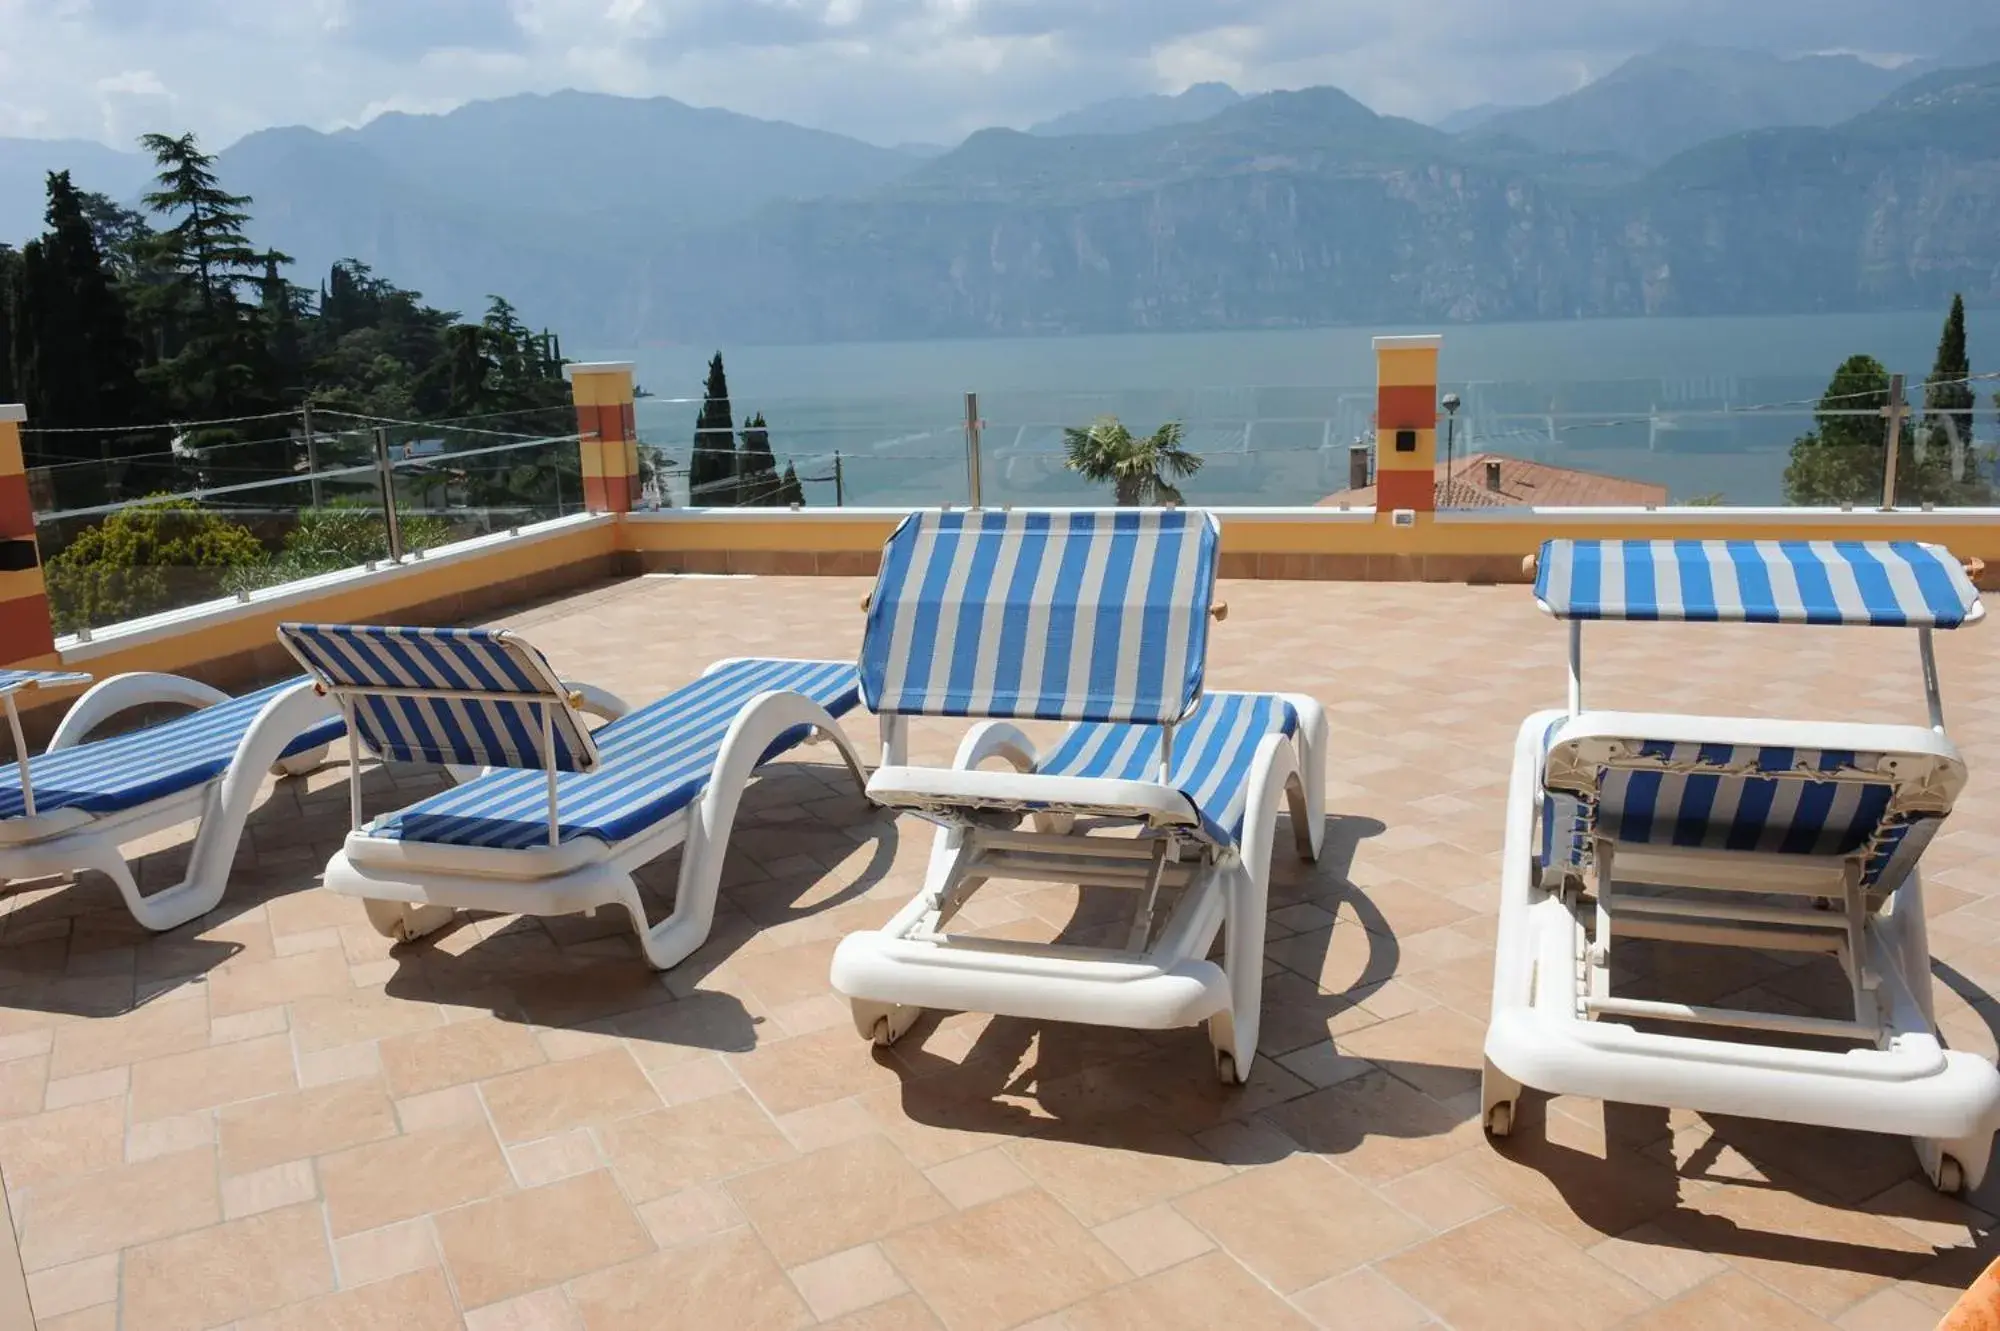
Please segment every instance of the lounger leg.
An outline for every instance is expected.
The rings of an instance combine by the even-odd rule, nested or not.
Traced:
[[[628,880],[621,893],[649,963],[662,971],[678,964],[706,941],[713,922],[722,867],[741,794],[765,752],[787,731],[802,725],[812,726],[836,745],[851,772],[865,793],[865,770],[850,741],[832,717],[813,700],[795,692],[776,690],[757,695],[738,713],[721,745],[704,792],[691,808],[673,911],[664,921],[648,926],[636,884]]]
[[[1324,710],[1317,701],[1302,695],[1285,695],[1299,716],[1299,727],[1296,739],[1299,781],[1288,790],[1289,806],[1298,853],[1303,860],[1317,861],[1324,843],[1326,766],[1329,729]]]
[[[454,909],[446,906],[392,901],[366,898],[364,904],[368,919],[380,935],[402,942],[412,941],[435,931],[451,921],[456,913]]]
[[[1250,794],[1246,805],[1241,852],[1226,858],[1215,870],[1224,876],[1225,927],[1225,968],[1231,992],[1231,1010],[1210,1017],[1209,1030],[1219,1076],[1226,1082],[1239,1085],[1248,1081],[1255,1054],[1260,1025],[1264,938],[1267,922],[1269,862],[1279,799],[1296,800],[1301,781],[1296,748],[1280,734],[1263,738],[1250,769]]]

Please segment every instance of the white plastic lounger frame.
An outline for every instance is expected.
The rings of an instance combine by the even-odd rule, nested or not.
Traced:
[[[131,673],[114,676],[87,690],[63,717],[42,759],[27,761],[13,696],[22,686],[84,683],[90,676],[52,673],[28,681],[22,672],[0,672],[0,684],[16,749],[21,812],[0,820],[0,881],[95,869],[111,878],[135,920],[152,931],[170,931],[219,905],[245,824],[265,774],[293,775],[311,770],[324,759],[326,740],[338,734],[337,711],[304,680],[238,699],[194,680],[167,674]],[[92,742],[91,733],[125,712],[164,704],[203,710],[234,703],[249,714],[203,730],[202,737],[230,752],[226,765],[212,752],[181,753],[172,745],[150,749],[143,773],[122,765],[118,755],[132,753],[126,737]],[[178,883],[144,896],[120,847],[134,840],[197,818],[200,823],[185,876]],[[92,752],[107,754],[101,769],[90,768]],[[47,758],[63,769],[61,777],[49,776]],[[33,768],[44,766],[39,800]],[[146,796],[149,784],[165,793]],[[192,766],[175,769],[184,757]]]
[[[675,966],[705,941],[713,922],[721,870],[738,802],[750,777],[769,753],[810,729],[832,739],[860,786],[865,779],[859,759],[825,705],[793,687],[740,687],[725,701],[731,718],[696,791],[658,819],[624,818],[615,838],[571,827],[572,809],[558,803],[563,773],[597,774],[591,814],[646,801],[670,763],[689,756],[671,733],[653,740],[637,762],[604,757],[578,709],[613,720],[641,721],[645,712],[673,705],[675,694],[636,714],[611,693],[558,679],[538,650],[509,631],[284,624],[280,638],[352,718],[350,735],[376,757],[445,763],[464,781],[453,801],[488,799],[488,810],[425,816],[425,803],[363,824],[359,784],[352,791],[352,829],[324,874],[327,887],[366,900],[371,922],[387,936],[409,941],[435,931],[461,909],[542,915],[589,913],[613,903],[627,910],[647,961],[659,970]],[[684,846],[673,911],[650,926],[633,872],[677,846]],[[531,844],[518,837],[518,782],[499,768],[543,772],[546,779],[545,828]],[[816,677],[835,667],[826,662],[723,662],[709,668],[705,682],[744,666],[813,668]],[[500,831],[437,837],[418,824],[481,825]]]
[[[1548,542],[1538,558],[1536,598],[1570,628],[1570,708],[1531,715],[1519,730],[1510,783],[1493,996],[1481,1095],[1488,1131],[1510,1132],[1521,1089],[1911,1136],[1930,1179],[1947,1192],[1980,1184],[2000,1119],[2000,1074],[1982,1056],[1943,1049],[1935,1028],[1919,858],[1965,783],[1965,768],[1945,733],[1930,636],[1984,616],[1970,578],[1944,549],[1900,542]],[[1584,711],[1579,624],[1586,618],[1891,626],[1917,630],[1930,726],[1869,725]],[[1812,1017],[1612,995],[1611,951],[1618,938],[1824,953],[1842,965],[1849,987],[1849,1015]],[[1811,1039],[1817,1048],[1728,1038],[1729,1030]]]
[[[926,1007],[1140,1028],[1173,1028],[1207,1022],[1219,1074],[1231,1083],[1247,1080],[1257,1044],[1269,860],[1279,805],[1288,800],[1301,856],[1316,857],[1322,836],[1326,721],[1316,702],[1296,695],[1202,694],[1206,636],[1213,605],[1217,525],[1205,512],[1171,511],[913,513],[890,538],[869,607],[861,663],[862,698],[893,726],[899,758],[901,724],[911,715],[991,718],[967,733],[950,768],[883,767],[868,784],[871,798],[938,823],[923,891],[880,930],[843,939],[832,964],[832,985],[850,999],[857,1031],[881,1045],[895,1041]],[[1122,946],[1042,945],[955,933],[950,926],[967,900],[992,878],[1128,888],[1134,909]],[[1035,718],[1079,723],[1046,754],[1009,720]],[[1207,960],[1219,930],[1227,929],[1223,965]]]

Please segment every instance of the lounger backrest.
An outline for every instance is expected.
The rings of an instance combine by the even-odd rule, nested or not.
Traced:
[[[281,641],[327,691],[351,706],[356,736],[370,753],[385,760],[580,772],[596,768],[599,752],[560,681],[538,649],[506,630],[285,623],[278,628]]]
[[[1542,851],[1545,863],[1582,865],[1594,835],[1622,844],[1824,856],[1862,855],[1863,886],[1896,887],[1942,822],[1965,779],[1965,768],[1941,737],[1916,752],[1885,752],[1632,738],[1613,741],[1601,735],[1555,741],[1546,768]]]
[[[860,664],[863,701],[878,714],[977,717],[1153,724],[1177,724],[1201,697],[1208,623],[1213,597],[1219,529],[1213,517],[1198,510],[914,512],[888,540],[867,614]]]
[[[1975,621],[1982,615],[1977,591],[1960,563],[1943,547],[1911,542],[1851,541],[1781,541],[1553,540],[1544,543],[1538,556],[1535,595],[1542,608],[1559,619],[1779,623],[1949,629]]]

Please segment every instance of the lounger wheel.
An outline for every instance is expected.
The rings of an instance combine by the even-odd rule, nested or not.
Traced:
[[[918,1006],[890,1004],[854,998],[849,1005],[857,1032],[876,1046],[887,1047],[892,1045],[909,1030],[924,1009]]]
[[[455,913],[450,907],[382,900],[368,898],[364,904],[369,921],[379,934],[400,942],[413,941],[435,931],[450,921]]]
[[[1511,1134],[1519,1095],[1522,1089],[1521,1083],[1508,1076],[1487,1059],[1484,1063],[1481,1078],[1482,1115],[1484,1130],[1493,1138],[1505,1138]]]
[[[280,777],[296,777],[313,771],[324,764],[328,751],[328,745],[320,745],[287,757],[282,757],[269,768],[272,775]]]
[[[1990,1159],[1992,1134],[1988,1131],[1969,1138],[1953,1139],[1912,1139],[1923,1170],[1939,1192],[1950,1195],[1978,1188],[1984,1180],[1986,1162]]]

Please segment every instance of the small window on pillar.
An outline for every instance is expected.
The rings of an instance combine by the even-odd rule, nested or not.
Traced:
[[[1395,451],[1400,452],[1415,452],[1417,443],[1417,435],[1415,430],[1397,430],[1395,437]]]

